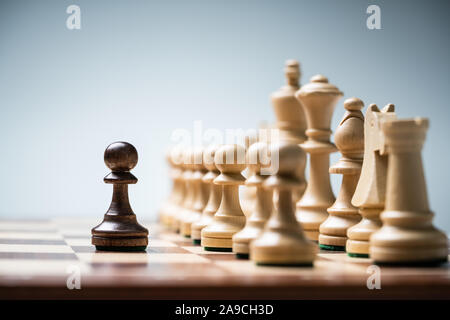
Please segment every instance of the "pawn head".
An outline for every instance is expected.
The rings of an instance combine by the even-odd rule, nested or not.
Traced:
[[[180,144],[176,145],[171,148],[170,147],[169,162],[171,165],[177,167],[177,168],[181,168],[183,164],[183,154],[185,146],[184,146]]]
[[[187,146],[187,147],[183,149],[182,160],[183,163],[182,166],[185,170],[193,170],[194,168],[194,159],[195,155],[194,154],[194,150],[192,146]]]
[[[290,176],[295,177],[299,167],[305,167],[306,157],[305,153],[297,144],[285,143],[279,143],[271,146],[270,150],[271,156],[275,157],[274,153],[278,153],[279,167],[277,175],[284,176]]]
[[[132,144],[125,142],[114,142],[107,147],[104,153],[104,161],[106,165],[111,171],[116,172],[127,172],[134,168],[138,161],[138,154],[136,148]]]
[[[248,150],[248,149],[250,146],[258,141],[258,134],[256,130],[252,130],[248,132],[247,133],[245,136],[245,142],[244,140],[246,150]]]
[[[247,152],[247,161],[248,167],[250,171],[259,174],[261,173],[261,169],[264,168],[270,167],[270,159],[268,147],[266,143],[262,142],[258,142],[251,145]]]
[[[271,176],[265,181],[264,186],[268,188],[285,189],[291,189],[305,186],[304,178],[298,175],[299,169],[304,170],[306,159],[305,152],[298,145],[285,142],[271,145],[270,150],[272,161],[278,160],[278,170],[276,174]]]
[[[364,107],[364,103],[361,99],[354,97],[353,97],[344,101],[344,108],[349,111],[359,111]]]
[[[203,155],[203,163],[207,170],[212,171],[218,171],[218,170],[214,162],[214,160],[215,154],[219,146],[214,144],[205,148]]]
[[[214,159],[215,164],[218,169],[223,173],[239,173],[246,168],[246,163],[245,159],[246,151],[244,147],[240,145],[236,144],[230,144],[219,147],[215,154]]]
[[[197,171],[202,171],[206,170],[205,165],[204,167],[203,159],[204,147],[200,146],[195,146],[192,151],[193,163],[193,169]]]

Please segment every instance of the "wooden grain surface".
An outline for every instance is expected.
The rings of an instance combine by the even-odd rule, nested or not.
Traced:
[[[367,281],[369,276],[368,269],[372,264],[370,260],[349,258],[345,254],[320,252],[314,266],[310,268],[261,267],[248,260],[237,260],[233,254],[207,252],[198,246],[194,246],[190,240],[163,230],[158,225],[143,223],[150,231],[149,247],[145,253],[114,253],[96,252],[90,241],[90,229],[99,221],[78,219],[59,219],[48,221],[0,221],[0,299],[107,299],[276,299],[403,299],[407,298],[450,299],[450,268],[448,263],[437,268],[405,268],[381,267],[381,289],[367,289]],[[71,267],[79,268],[81,277],[81,289],[68,290],[66,283]]]

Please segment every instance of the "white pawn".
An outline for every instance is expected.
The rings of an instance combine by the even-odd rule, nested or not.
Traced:
[[[174,187],[174,196],[166,212],[166,225],[172,230],[177,229],[173,227],[175,225],[174,221],[177,214],[182,209],[182,205],[186,194],[185,189],[185,184],[183,178],[183,164],[182,160],[183,152],[183,146],[178,145],[170,149],[170,162],[172,167],[171,172],[171,178],[173,179]]]
[[[206,205],[208,201],[209,186],[204,184],[202,181],[202,179],[206,172],[206,169],[203,164],[203,147],[197,147],[192,150],[191,156],[192,164],[191,166],[193,171],[190,177],[190,183],[192,190],[192,202],[190,207],[185,211],[183,216],[181,220],[180,231],[181,234],[186,237],[191,237],[191,224],[199,220],[200,220],[202,212]]]
[[[241,208],[239,200],[239,185],[243,184],[245,180],[241,173],[246,168],[245,159],[245,148],[236,144],[234,145],[226,145],[222,146],[216,151],[214,159],[215,165],[221,172],[219,176],[214,179],[214,183],[222,186],[222,194],[220,207],[214,216],[213,221],[201,231],[201,244],[205,250],[214,251],[232,251],[232,236],[241,230],[245,224],[245,216]]]
[[[218,147],[217,145],[212,145],[205,149],[203,156],[203,163],[207,170],[209,171],[203,176],[202,181],[203,183],[209,185],[210,192],[209,193],[208,202],[202,213],[202,215],[200,219],[192,224],[191,229],[191,238],[193,239],[193,243],[199,245],[201,244],[201,230],[212,222],[214,215],[217,211],[220,205],[221,199],[221,195],[222,189],[220,185],[214,184],[214,179],[218,176],[220,172],[215,165],[214,161],[214,157]]]
[[[184,184],[185,195],[180,207],[180,210],[174,214],[172,222],[172,229],[177,232],[181,232],[181,228],[182,222],[186,217],[186,216],[191,214],[191,210],[193,206],[195,199],[195,195],[193,186],[192,182],[193,168],[193,159],[194,155],[191,147],[186,147],[183,151],[182,157],[181,158],[182,164],[181,166],[183,170],[182,176],[182,180]]]
[[[281,143],[270,147],[272,164],[277,153],[279,156],[279,167],[278,172],[270,177],[265,181],[264,186],[274,190],[274,198],[275,208],[262,233],[256,240],[252,241],[250,248],[250,259],[261,265],[284,265],[288,266],[297,265],[312,265],[317,251],[317,245],[307,239],[304,234],[301,225],[296,219],[293,198],[293,191],[305,184],[305,181],[300,179],[296,174],[299,167],[305,167],[306,157],[304,152],[298,145],[285,143]]]
[[[252,144],[247,152],[247,160],[249,171],[252,174],[246,180],[245,184],[256,188],[256,199],[254,208],[247,220],[244,229],[233,236],[233,252],[236,253],[237,257],[248,259],[249,255],[251,241],[257,238],[263,230],[266,223],[269,218],[273,208],[272,196],[273,194],[272,190],[263,188],[263,183],[268,178],[268,174],[264,175],[264,169],[269,169],[270,165],[270,159],[268,155],[268,147],[266,143],[262,142]]]
[[[243,212],[246,217],[250,216],[250,215],[254,208],[256,199],[256,188],[245,184],[240,186],[240,191],[239,195],[240,199],[240,204]],[[245,148],[247,153],[250,146],[258,141],[258,135],[256,130],[248,132],[245,136]],[[247,166],[241,174],[246,178],[252,174],[251,169]]]
[[[167,198],[163,203],[163,204],[158,211],[158,215],[160,223],[163,225],[167,227],[170,225],[170,214],[172,203],[174,202],[176,195],[176,186],[174,177],[174,173],[176,169],[174,165],[171,160],[171,150],[174,148],[170,148],[166,153],[166,162],[168,163],[169,167],[169,175],[172,181],[172,188]]]

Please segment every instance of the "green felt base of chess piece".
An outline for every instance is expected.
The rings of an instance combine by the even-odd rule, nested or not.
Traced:
[[[277,267],[313,267],[313,263],[308,263],[300,264],[302,263],[289,264],[285,264],[267,263],[256,263],[257,266]]]
[[[191,238],[191,236],[189,235],[182,235],[186,238]]]
[[[369,258],[369,254],[365,254],[353,253],[348,252],[347,254],[349,257],[360,258]]]
[[[374,262],[376,265],[390,267],[435,267],[444,264],[448,262],[448,258],[447,257],[445,258],[432,260],[428,261],[414,262],[400,262],[390,263],[375,261]]]
[[[204,247],[204,250],[207,251],[225,252],[232,252],[232,248],[228,248],[214,247]]]
[[[146,250],[147,246],[95,246],[97,251],[124,252],[143,252]]]
[[[345,246],[337,246],[329,245],[319,244],[319,248],[323,250],[332,251],[341,251],[345,252]]]
[[[200,245],[201,244],[201,240],[199,239],[193,239],[193,244],[196,245]]]
[[[236,256],[237,259],[248,260],[249,258],[249,254],[237,253]]]

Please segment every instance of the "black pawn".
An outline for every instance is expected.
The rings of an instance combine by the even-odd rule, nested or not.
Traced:
[[[109,208],[105,215],[102,223],[92,229],[92,244],[95,245],[97,250],[108,251],[144,251],[148,244],[148,230],[138,223],[136,217],[129,204],[128,191],[128,184],[135,184],[139,180],[129,171],[135,167],[138,161],[138,153],[134,146],[126,142],[114,142],[107,147],[104,154],[104,158],[105,164],[113,171],[104,178],[105,183],[113,184],[113,197]]]

